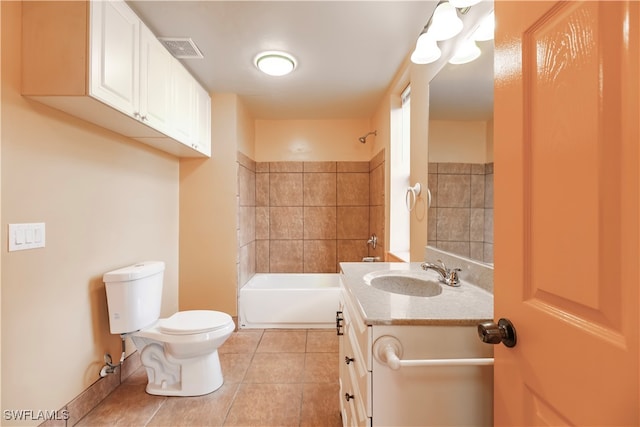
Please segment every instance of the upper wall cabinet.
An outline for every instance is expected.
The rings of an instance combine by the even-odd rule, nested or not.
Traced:
[[[95,98],[128,115],[136,117],[140,117],[140,89],[143,78],[141,71],[141,37],[140,33],[141,23],[137,16],[122,2],[93,2],[90,7],[89,94]]]
[[[86,120],[181,157],[210,157],[211,145],[210,96],[179,62],[171,55],[137,16],[122,0],[114,1],[64,2],[36,1],[23,3],[23,69],[22,94]]]

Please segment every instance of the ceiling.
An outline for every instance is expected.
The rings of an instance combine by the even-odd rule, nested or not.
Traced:
[[[417,37],[436,6],[437,1],[233,1],[135,0],[127,2],[158,37],[190,37],[204,55],[204,59],[181,59],[183,63],[207,90],[218,93],[237,93],[256,119],[327,119],[369,118],[373,115],[390,83],[414,47]],[[493,70],[492,55],[482,55],[480,59],[465,65],[453,66],[436,78],[437,84],[431,87],[431,117],[444,119],[454,111],[457,117],[486,120],[492,116]],[[263,50],[284,50],[295,56],[298,62],[296,70],[288,76],[272,77],[260,73],[253,64],[254,57]],[[487,46],[492,52],[492,42],[484,42],[483,51]],[[483,3],[471,9],[483,8]]]

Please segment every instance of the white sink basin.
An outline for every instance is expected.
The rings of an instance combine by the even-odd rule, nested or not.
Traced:
[[[385,270],[368,273],[363,278],[366,284],[377,289],[387,292],[411,296],[428,297],[439,296],[442,292],[442,287],[438,280],[432,273],[428,272],[401,270]]]

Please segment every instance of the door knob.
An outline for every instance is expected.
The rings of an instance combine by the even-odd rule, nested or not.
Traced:
[[[497,324],[493,322],[485,322],[478,324],[477,329],[479,338],[485,343],[494,344],[502,343],[506,346],[511,348],[515,346],[517,341],[516,332],[515,328],[509,319],[501,318]]]

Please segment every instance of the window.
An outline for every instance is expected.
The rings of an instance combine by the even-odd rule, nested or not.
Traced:
[[[389,235],[390,243],[390,253],[409,261],[410,237],[410,216],[405,203],[406,191],[410,184],[410,88],[409,86],[401,93],[401,108],[393,114],[391,122],[393,130],[391,141],[390,165],[390,231]]]

